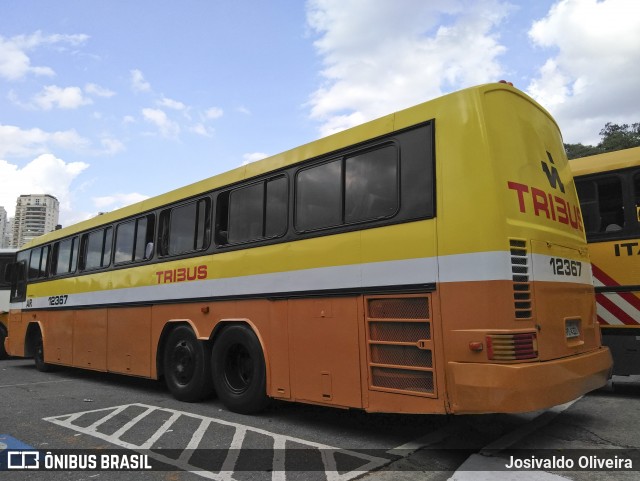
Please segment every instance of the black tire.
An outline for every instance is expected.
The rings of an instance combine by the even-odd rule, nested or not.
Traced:
[[[230,411],[245,414],[255,413],[264,409],[269,401],[266,392],[266,370],[263,352],[258,338],[250,328],[242,325],[234,325],[224,329],[214,343],[211,361],[212,363],[213,380],[216,392],[219,398]]]
[[[169,335],[164,347],[163,367],[166,385],[175,398],[181,401],[190,402],[199,401],[212,394],[213,386],[209,360],[210,356],[210,348],[208,344],[198,340],[190,327],[182,325],[175,328]]]
[[[32,349],[35,366],[38,371],[43,372],[50,372],[52,369],[52,365],[45,362],[44,349],[42,334],[40,329],[36,329],[33,339],[33,349]]]
[[[7,334],[6,330],[5,329],[1,324],[0,327],[0,360],[6,359],[9,357],[4,344]]]

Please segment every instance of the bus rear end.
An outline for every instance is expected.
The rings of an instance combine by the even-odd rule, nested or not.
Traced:
[[[499,411],[508,412],[537,410],[570,401],[605,384],[610,374],[611,360],[608,350],[602,347],[596,315],[591,270],[579,205],[558,127],[546,111],[517,89],[495,84],[477,93],[476,103],[483,117],[481,130],[466,132],[470,137],[477,136],[477,140],[467,145],[485,146],[471,151],[461,146],[456,154],[464,159],[460,172],[447,174],[446,159],[439,159],[440,174],[461,177],[456,191],[439,196],[439,245],[443,248],[440,263],[443,332],[451,341],[445,349],[450,411],[459,413]],[[451,219],[455,216],[462,220],[457,227]]]

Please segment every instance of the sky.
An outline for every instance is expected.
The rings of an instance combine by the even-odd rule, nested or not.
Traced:
[[[60,223],[65,226],[266,157],[375,118],[466,87],[506,79],[541,103],[558,121],[566,143],[598,144],[604,123],[640,123],[640,5],[637,0],[389,0],[94,0],[1,0],[0,5],[0,203],[12,217],[20,194],[52,194],[60,201]]]

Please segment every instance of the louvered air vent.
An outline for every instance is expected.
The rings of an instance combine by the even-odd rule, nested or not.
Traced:
[[[532,315],[532,302],[531,293],[529,255],[526,240],[518,239],[510,239],[510,253],[513,287],[515,319],[531,319]]]

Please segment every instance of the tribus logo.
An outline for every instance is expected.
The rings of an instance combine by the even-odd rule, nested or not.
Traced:
[[[546,175],[548,180],[551,187],[555,189],[559,189],[562,193],[565,193],[565,188],[559,176],[559,174],[556,168],[551,154],[547,151],[546,153],[550,163],[552,164],[551,171],[548,165],[545,161],[541,161],[541,164],[543,171]]]
[[[536,216],[542,217],[543,216],[550,220],[567,225],[576,230],[583,231],[582,220],[578,205],[573,205],[561,196],[543,190],[538,188],[517,182],[508,181],[508,189],[516,191],[518,197],[519,209],[521,213],[531,212]],[[551,154],[546,151],[550,166],[546,161],[541,161],[541,168],[547,179],[551,188],[560,191],[563,195],[565,192],[565,187],[561,180]]]

